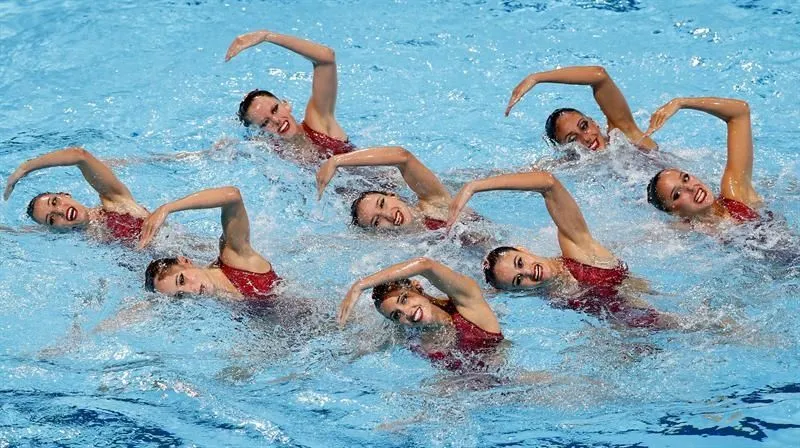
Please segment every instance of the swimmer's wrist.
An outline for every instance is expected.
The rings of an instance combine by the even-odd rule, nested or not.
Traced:
[[[275,35],[276,34],[272,32],[267,30],[263,30],[263,35],[262,42],[266,42],[273,43],[273,39]]]

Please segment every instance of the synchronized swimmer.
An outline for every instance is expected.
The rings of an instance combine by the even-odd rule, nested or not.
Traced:
[[[629,106],[624,96],[605,69],[598,66],[577,66],[530,74],[519,83],[513,91],[505,112],[507,117],[511,110],[536,84],[551,83],[581,85],[588,85],[592,87],[595,100],[605,116],[608,125],[607,132],[603,133],[595,121],[578,110],[571,108],[559,108],[552,112],[546,120],[545,133],[550,141],[557,144],[577,143],[592,151],[605,149],[609,142],[608,133],[614,129],[618,129],[641,150],[646,151],[657,149],[658,145],[638,127],[633,117]]]
[[[127,245],[133,246],[139,238],[143,222],[150,214],[144,207],[137,203],[130,191],[114,174],[110,168],[85,149],[78,147],[71,147],[43,155],[21,164],[7,180],[3,199],[8,200],[17,182],[32,172],[47,168],[62,166],[77,166],[88,183],[98,193],[101,203],[99,207],[87,207],[72,198],[71,194],[62,192],[54,193],[48,192],[37,195],[28,203],[27,215],[36,222],[56,231],[80,230],[101,240],[120,241]]]
[[[463,186],[452,203],[450,209],[449,226],[454,223],[464,206],[475,193],[486,191],[502,190],[535,191],[543,196],[547,210],[558,230],[557,238],[562,254],[557,257],[544,257],[537,255],[522,247],[501,246],[491,251],[484,260],[483,269],[487,283],[499,289],[510,290],[533,290],[549,295],[554,305],[609,318],[633,327],[670,328],[675,326],[675,318],[669,314],[658,312],[640,299],[623,294],[623,289],[636,289],[642,282],[631,279],[627,266],[610,251],[593,238],[577,204],[565,187],[550,173],[542,171],[495,176],[470,182]]]
[[[752,184],[753,161],[754,157],[750,113],[748,103],[740,100],[721,98],[675,98],[657,110],[653,115],[648,133],[654,132],[663,126],[668,119],[681,109],[693,109],[710,114],[726,122],[727,128],[727,161],[722,175],[720,196],[715,197],[711,189],[700,180],[688,172],[675,168],[664,169],[653,177],[647,187],[647,201],[657,209],[682,218],[693,226],[715,226],[724,222],[739,223],[761,219],[755,208],[761,205],[762,200]]]
[[[295,152],[289,153],[279,148],[278,152],[292,159],[304,162],[312,162],[338,154],[347,153],[355,149],[335,117],[335,110],[338,86],[337,68],[334,50],[320,44],[288,35],[263,30],[244,34],[236,37],[229,47],[225,57],[226,62],[230,60],[242,51],[265,42],[275,44],[298,54],[310,60],[313,65],[313,75],[311,96],[306,107],[303,121],[298,124],[292,113],[292,106],[288,101],[280,99],[269,91],[257,89],[249,92],[241,102],[238,111],[238,116],[244,126],[255,128],[279,138],[287,143],[294,145]]]

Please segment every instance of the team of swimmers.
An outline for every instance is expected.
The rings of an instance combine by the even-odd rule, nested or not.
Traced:
[[[274,137],[276,153],[307,166],[317,166],[317,193],[320,198],[340,167],[395,167],[417,199],[415,204],[390,191],[365,191],[357,196],[351,206],[351,224],[366,229],[448,230],[464,215],[471,220],[484,219],[464,207],[475,193],[496,190],[534,191],[541,194],[556,229],[561,254],[547,258],[522,247],[500,246],[487,253],[482,266],[487,284],[502,290],[525,290],[547,297],[551,305],[596,315],[617,325],[655,329],[680,328],[680,316],[659,311],[639,297],[649,290],[646,282],[631,275],[628,266],[593,236],[575,199],[552,173],[537,170],[468,181],[453,197],[437,176],[405,148],[394,146],[356,150],[336,119],[337,67],[333,50],[317,43],[265,30],[239,35],[227,50],[226,61],[248,48],[268,41],[309,59],[313,65],[312,91],[301,123],[296,122],[290,104],[265,90],[252,90],[242,101],[237,114],[244,126]],[[4,198],[8,199],[18,181],[33,171],[60,166],[76,166],[101,199],[98,207],[85,207],[66,193],[42,193],[31,199],[26,213],[35,221],[54,230],[82,230],[96,238],[142,248],[150,244],[169,214],[185,210],[220,208],[222,229],[218,258],[205,268],[182,256],[156,259],[145,270],[145,289],[167,295],[212,295],[234,300],[271,302],[281,300],[277,286],[283,282],[271,265],[250,243],[250,223],[240,191],[234,187],[210,188],[162,205],[150,214],[106,165],[83,148],[67,148],[39,156],[20,165],[7,180]],[[678,109],[696,109],[722,119],[727,125],[727,160],[718,197],[696,177],[675,167],[658,172],[647,185],[647,201],[660,210],[680,217],[686,226],[706,231],[722,224],[758,220],[761,199],[752,184],[753,150],[749,107],[744,101],[721,98],[677,98],[655,111],[646,132],[638,127],[622,93],[603,67],[571,67],[528,75],[513,91],[505,115],[538,83],[589,85],[609,127],[604,133],[595,121],[573,108],[558,108],[546,119],[545,134],[555,144],[578,144],[593,152],[609,146],[610,131],[617,129],[641,151],[658,150],[651,137]],[[421,328],[419,340],[412,348],[449,368],[483,365],[482,357],[504,340],[499,321],[475,280],[429,258],[416,258],[386,268],[354,282],[338,309],[337,320],[344,325],[363,292],[372,288],[373,303],[382,316],[400,325]],[[425,277],[445,297],[435,297],[425,292],[415,276]]]

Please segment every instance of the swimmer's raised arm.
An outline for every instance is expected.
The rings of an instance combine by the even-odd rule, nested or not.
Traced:
[[[352,285],[346,297],[340,305],[337,315],[337,319],[340,324],[344,324],[364,290],[386,283],[421,275],[431,282],[434,286],[446,294],[464,316],[482,328],[497,328],[486,331],[499,331],[499,324],[484,299],[479,284],[469,277],[456,272],[444,265],[429,258],[419,257],[396,264],[357,281]],[[487,308],[490,313],[483,313]],[[494,325],[489,321],[494,318]]]
[[[448,204],[451,198],[449,192],[436,175],[421,162],[410,152],[400,146],[391,146],[365,149],[335,156],[326,161],[320,168],[317,174],[317,183],[318,197],[321,197],[324,190],[339,167],[354,166],[394,166],[398,168],[405,181],[418,197],[420,202],[432,204]]]
[[[266,42],[277,45],[300,55],[311,61],[314,67],[312,85],[312,94],[306,110],[306,118],[315,122],[322,121],[327,125],[328,120],[334,116],[338,85],[335,53],[333,49],[315,42],[288,35],[263,30],[240,35],[231,43],[225,57],[226,62],[245,49]]]
[[[543,196],[547,210],[558,230],[558,240],[564,255],[571,258],[584,259],[587,253],[596,253],[599,245],[592,237],[587,224],[576,202],[569,192],[554,175],[545,171],[534,171],[522,173],[495,176],[472,181],[464,185],[451,203],[448,221],[448,226],[452,226],[461,211],[474,193],[486,191],[503,190],[536,191]]]
[[[637,141],[639,146],[644,149],[651,150],[657,148],[657,144],[642,132],[636,124],[628,104],[623,94],[605,69],[600,66],[575,66],[530,74],[517,85],[513,91],[505,112],[506,116],[521,98],[537,84],[544,83],[553,83],[591,86],[596,102],[608,120],[609,129],[618,128],[632,141]]]
[[[8,179],[4,194],[5,200],[9,198],[16,184],[19,180],[32,172],[43,169],[60,166],[77,166],[90,186],[97,192],[103,202],[134,201],[132,195],[126,186],[120,181],[109,167],[95,157],[87,150],[81,147],[70,147],[51,152],[22,163]]]
[[[653,113],[647,133],[652,134],[662,127],[668,119],[681,109],[692,109],[710,114],[726,122],[727,126],[727,161],[722,180],[722,196],[733,199],[743,200],[747,203],[758,202],[759,198],[752,184],[753,156],[754,155],[751,124],[750,109],[747,102],[741,100],[726,98],[710,97],[684,98],[673,99]]]
[[[147,246],[160,228],[169,214],[180,211],[216,208],[221,208],[221,218],[223,229],[221,239],[221,254],[227,249],[242,257],[251,256],[254,251],[250,245],[249,238],[250,234],[249,219],[244,205],[242,196],[238,188],[231,186],[208,189],[197,192],[180,199],[164,204],[156,209],[144,222],[139,247]]]

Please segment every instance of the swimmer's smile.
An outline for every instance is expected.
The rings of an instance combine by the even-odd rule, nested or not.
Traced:
[[[278,131],[278,133],[281,134],[285,133],[289,128],[290,125],[289,124],[288,120],[286,120],[279,126]]]
[[[533,270],[533,280],[536,282],[540,281],[542,277],[542,266],[539,264],[535,264]]]
[[[423,311],[421,306],[418,306],[411,318],[411,321],[415,323],[421,321],[423,317]]]
[[[65,218],[70,222],[74,221],[77,217],[78,212],[76,211],[78,210],[73,207],[69,207],[66,212],[65,214]]]
[[[595,139],[587,148],[593,151],[597,150],[599,146],[599,139]]]
[[[393,223],[395,226],[399,226],[403,224],[404,222],[404,218],[400,210],[395,211],[395,215]]]
[[[703,202],[706,198],[707,197],[707,193],[703,188],[699,187],[697,192],[696,192],[694,197],[694,201],[699,204]]]

